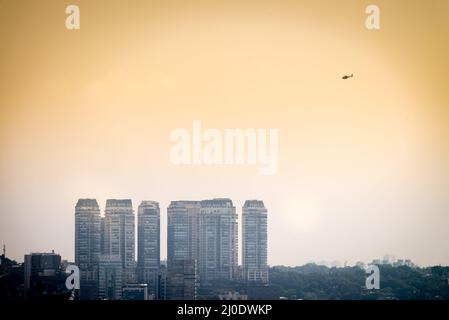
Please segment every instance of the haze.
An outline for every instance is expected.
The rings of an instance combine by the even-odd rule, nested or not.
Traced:
[[[0,0],[0,242],[7,245],[7,255],[22,261],[24,253],[54,250],[72,262],[74,254],[74,207],[78,198],[97,198],[103,211],[106,198],[132,198],[135,210],[142,199],[160,201],[162,222],[162,258],[166,257],[166,208],[171,200],[230,197],[240,212],[245,199],[262,199],[269,213],[269,264],[299,265],[314,260],[367,261],[390,253],[424,265],[449,264],[449,109],[449,2],[444,0],[426,1],[220,1],[76,1],[81,10],[81,30],[65,30],[65,8],[71,1],[40,1]],[[190,129],[194,120],[200,120],[208,128],[279,128],[279,172],[272,176],[260,176],[255,166],[174,166],[169,162],[170,132],[178,127]],[[370,31],[365,28],[365,6],[376,3],[381,8],[381,31]],[[352,73],[354,78],[342,80],[343,75]]]

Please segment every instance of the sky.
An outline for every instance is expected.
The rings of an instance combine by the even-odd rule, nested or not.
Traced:
[[[0,0],[0,244],[6,244],[7,255],[22,262],[24,253],[55,250],[68,260],[74,260],[74,208],[78,198],[96,198],[103,210],[107,198],[132,198],[135,210],[142,199],[161,202],[161,258],[166,258],[166,209],[171,200],[230,197],[240,214],[245,199],[262,199],[268,210],[268,261],[270,265],[300,265],[310,261],[369,261],[387,254],[409,259],[421,265],[449,264],[449,58],[449,2],[444,0],[418,1],[355,0],[329,1],[104,1]],[[191,129],[194,120],[201,121],[204,128],[271,128],[279,130],[279,171],[274,175],[262,176],[254,165],[214,166],[197,165],[175,166],[169,161],[170,133],[177,128]],[[365,7],[374,3],[380,7],[381,30],[367,30]],[[65,7],[76,3],[80,9],[80,30],[67,30]],[[354,78],[342,81],[341,76],[352,73]]]

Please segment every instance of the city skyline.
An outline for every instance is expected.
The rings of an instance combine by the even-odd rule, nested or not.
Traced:
[[[106,199],[106,207],[102,210],[96,198],[79,198],[75,206],[75,240],[80,233],[78,224],[82,223],[94,225],[93,235],[83,234],[87,239],[84,245],[80,250],[77,240],[74,241],[75,259],[68,261],[76,261],[77,251],[85,249],[79,254],[86,256],[87,262],[98,261],[98,255],[120,256],[120,244],[113,245],[106,234],[113,232],[111,226],[107,227],[111,222],[105,222],[106,214],[116,213],[125,207],[130,219],[128,223],[133,225],[132,229],[133,245],[129,247],[134,249],[135,255],[129,255],[129,259],[136,262],[135,268],[158,268],[161,260],[168,261],[168,255],[161,249],[161,243],[167,242],[169,235],[165,232],[166,238],[162,239],[160,231],[164,229],[160,223],[160,211],[159,202],[154,200],[142,200],[135,211],[132,199]],[[208,215],[207,208],[213,206],[214,202],[228,201],[232,204],[232,200],[228,198],[213,198],[209,200],[173,200],[166,209],[166,215],[173,214],[173,208],[181,209],[181,214],[187,213],[187,208],[196,208],[194,213],[196,217],[195,228],[196,238],[187,237],[183,243],[190,249],[183,249],[181,256],[173,254],[174,259],[198,259],[201,249],[197,243],[197,248],[193,249],[194,243],[200,241],[201,233],[201,228],[207,228],[207,218],[201,218]],[[238,244],[243,241],[242,233],[243,225],[237,228],[242,215],[237,213],[236,209],[233,205],[234,212],[235,226],[229,226],[236,245],[237,252],[231,254],[232,258],[240,263],[243,252]],[[262,200],[245,200],[244,205],[255,202],[264,204]],[[91,268],[91,264],[80,261],[78,264],[82,267]],[[267,218],[266,209],[263,205],[265,212],[265,228],[262,232],[266,233]],[[189,224],[189,218],[183,218],[181,222]],[[165,226],[165,230],[171,229],[168,222]],[[215,216],[217,212],[213,210],[209,213]],[[121,218],[117,218],[117,225],[121,223]],[[88,251],[87,247],[93,247],[93,251]],[[187,229],[192,229],[192,221]],[[92,246],[92,238],[97,241]],[[165,252],[169,250],[166,243]],[[240,213],[245,209],[242,205]],[[148,244],[148,237],[152,243]],[[124,267],[127,262],[123,262]]]
[[[242,228],[243,236],[239,239],[236,208],[230,198],[214,198],[200,201],[172,201],[167,209],[167,264],[161,268],[160,261],[160,217],[159,202],[152,200],[143,200],[138,207],[136,215],[131,199],[107,199],[103,217],[96,199],[78,199],[75,208],[75,265],[79,268],[80,278],[80,288],[77,295],[82,300],[110,299],[119,300],[126,294],[134,295],[142,292],[144,296],[158,299],[161,295],[167,299],[179,299],[196,300],[199,287],[210,287],[222,281],[229,281],[268,285],[267,244],[267,210],[261,200],[247,200],[242,208],[243,214]],[[242,242],[242,266],[238,266],[238,241]]]
[[[378,0],[369,3],[364,0],[261,0],[204,1],[77,0],[82,22],[79,29],[67,29],[66,1],[0,0],[0,209],[0,244],[6,244],[8,256],[21,261],[25,252],[54,250],[73,262],[74,202],[80,198],[96,198],[103,214],[106,199],[131,198],[135,210],[142,200],[152,199],[160,203],[161,240],[166,238],[166,209],[173,199],[210,199],[218,196],[232,199],[241,222],[241,209],[246,199],[262,199],[268,210],[268,264],[299,266],[310,261],[366,261],[389,254],[410,259],[420,265],[449,265],[449,244],[447,233],[449,222],[449,92],[446,87],[449,82],[449,2],[445,0]],[[228,150],[238,139],[226,139],[226,133],[234,133],[247,129],[258,137],[248,147],[249,158],[242,159]],[[380,10],[380,29],[366,28],[368,3],[377,5]],[[172,133],[186,130],[181,138],[192,142],[175,144]],[[174,145],[188,150],[179,157],[169,158]],[[267,149],[269,141],[278,143],[277,153]],[[161,241],[161,255],[165,259],[166,243]],[[261,175],[261,169],[272,168],[269,175]],[[202,124],[197,135],[195,124]]]
[[[311,263],[322,265],[341,267],[347,264],[348,265],[356,266],[360,263],[368,264],[374,261],[382,261],[387,257],[396,259],[416,262],[408,256],[399,254],[395,252],[387,251],[379,254],[371,256],[365,259],[344,259],[336,257],[312,259],[305,257],[303,262],[297,264],[275,263],[268,263],[269,267],[278,266],[287,266],[292,267],[304,265]],[[107,200],[120,201],[130,201],[132,209],[136,203],[140,203],[133,211],[135,225],[133,230],[135,234],[134,251],[136,270],[138,269],[138,242],[138,228],[139,216],[138,218],[139,207],[145,204],[155,204],[164,209],[159,201],[146,199],[135,201],[129,197],[119,197],[109,198],[99,201],[95,198],[91,197],[78,198],[78,204],[80,200],[87,201],[94,201],[96,209],[92,211],[98,211],[100,226],[104,229],[104,223]],[[159,214],[159,224],[160,240],[159,244],[160,252],[159,251],[160,261],[167,263],[168,257],[167,253],[168,249],[167,244],[167,229],[168,225],[167,220],[168,210],[173,203],[187,203],[199,205],[202,200],[171,200],[161,214]],[[76,219],[73,219],[75,226],[73,236],[73,246],[75,249],[71,254],[63,254],[55,248],[58,248],[57,243],[49,247],[45,247],[34,244],[41,249],[31,250],[26,250],[17,257],[10,255],[8,250],[8,257],[22,263],[24,253],[44,253],[54,251],[59,252],[65,261],[76,262],[76,244],[75,238],[77,229],[76,224]],[[243,262],[242,258],[243,252],[242,244],[243,238],[243,208],[248,201],[258,201],[256,200],[243,200],[241,206],[235,205],[241,210],[236,210],[238,225],[238,265],[243,267]],[[104,254],[105,239],[101,237],[101,252]],[[434,265],[432,264],[418,264],[424,267]],[[227,199],[224,197],[216,198],[215,196],[210,199]],[[267,246],[268,257],[270,254],[270,250]],[[5,249],[9,248],[4,242]],[[138,270],[135,275],[138,277]],[[273,218],[268,215],[267,218]],[[445,264],[436,264],[440,266]],[[268,227],[271,224],[267,223]],[[77,206],[75,205],[75,212]]]
[[[196,207],[198,214],[201,207],[200,205],[203,200],[172,200],[166,208],[165,214],[160,214],[160,202],[153,200],[140,200],[137,209],[131,209],[134,215],[135,255],[136,270],[139,270],[139,232],[139,212],[143,212],[143,208],[150,208],[151,211],[156,210],[158,228],[155,232],[159,232],[159,250],[158,255],[160,258],[158,265],[161,262],[167,263],[168,257],[167,235],[168,224],[166,219],[169,213],[170,207],[179,208],[186,205],[191,210]],[[303,263],[296,265],[289,265],[281,263],[275,264],[267,264],[271,267],[276,266],[289,266],[293,267],[312,263],[323,265],[341,267],[347,264],[355,266],[360,263],[364,263],[368,264],[375,261],[384,261],[388,258],[392,262],[397,261],[413,261],[409,257],[389,252],[385,252],[377,256],[373,256],[365,260],[361,259],[350,260],[338,259],[317,259],[319,260],[308,259]],[[106,207],[106,202],[111,201],[128,202],[132,208],[134,208],[134,200],[127,198],[121,198],[117,197],[113,199],[105,199],[103,208],[95,198],[80,198],[75,206],[75,212],[95,212],[98,216],[98,223],[101,223],[101,230],[103,230]],[[257,207],[259,202],[263,204],[263,200],[244,200],[240,210],[236,210],[238,229],[238,265],[243,267],[243,245],[244,237],[243,230],[244,228],[243,223],[245,206],[248,205]],[[190,248],[187,250],[194,250],[192,255],[192,251],[183,258],[190,259],[198,259],[199,247],[195,249]],[[105,255],[105,240],[102,235],[100,243],[101,248],[100,253],[89,252],[89,254]],[[75,254],[72,259],[66,255],[61,255],[65,261],[76,262],[77,241],[74,241]],[[30,253],[43,253],[51,251],[55,251],[53,247],[40,250],[30,250],[24,251]],[[76,215],[75,216],[75,227],[74,240],[78,229]],[[21,262],[22,255],[16,261]],[[103,231],[98,230],[98,237]],[[213,199],[230,199],[222,197]],[[151,232],[151,237],[155,236],[153,233],[154,229]],[[79,263],[83,268],[83,261]],[[164,225],[161,224],[161,220],[164,220]],[[268,214],[265,219],[270,218]],[[265,205],[262,210],[266,210]],[[137,278],[139,273],[136,271]],[[195,241],[192,237],[191,241]],[[200,240],[197,237],[196,241]]]
[[[11,295],[5,298],[69,300],[77,299],[138,300],[194,300],[199,299],[239,300],[256,299],[267,295],[272,299],[296,299],[295,289],[284,289],[286,285],[295,288],[295,283],[281,281],[283,277],[294,274],[306,276],[302,280],[310,281],[319,274],[324,278],[330,275],[344,287],[352,287],[351,293],[346,292],[322,279],[321,286],[311,283],[309,289],[296,289],[299,294],[309,299],[320,296],[335,299],[337,295],[362,299],[372,299],[373,292],[369,293],[370,288],[361,289],[360,284],[368,267],[361,262],[352,267],[339,268],[309,264],[301,267],[290,268],[285,266],[269,267],[275,283],[271,284],[264,280],[264,273],[250,271],[246,273],[243,265],[241,276],[233,281],[239,291],[227,291],[225,282],[219,281],[212,285],[199,281],[196,260],[174,260],[169,263],[169,267],[162,265],[158,272],[156,291],[150,291],[147,283],[125,281],[124,275],[121,256],[101,255],[98,261],[98,277],[94,280],[97,288],[93,296],[83,295],[83,291],[91,292],[92,286],[85,282],[81,284],[81,289],[74,291],[67,286],[66,278],[70,276],[70,270],[79,270],[76,266],[62,259],[61,255],[53,251],[51,252],[25,254],[25,262],[17,265],[2,254],[0,264],[4,279],[16,288],[20,287],[24,290],[7,290]],[[407,299],[414,297],[440,299],[448,294],[446,281],[449,281],[449,274],[445,279],[444,274],[448,272],[449,267],[435,266],[427,269],[417,266],[409,260],[397,259],[391,256],[386,256],[382,259],[374,259],[371,264],[382,270],[394,278],[407,277],[407,282],[387,278],[383,284],[388,286],[374,294],[378,297]],[[259,216],[264,219],[263,204],[257,201],[244,204],[246,209],[251,208],[250,212],[245,212],[252,218]],[[402,289],[408,285],[416,286],[417,282],[419,289],[408,293]],[[280,283],[289,298],[277,295],[281,291],[275,289]],[[22,286],[19,279],[11,279],[12,275],[21,275]],[[93,207],[90,205],[82,205],[82,207]],[[339,275],[344,278],[334,278]],[[261,279],[255,279],[259,275]]]

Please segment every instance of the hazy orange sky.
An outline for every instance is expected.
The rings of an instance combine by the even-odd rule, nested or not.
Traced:
[[[6,243],[8,256],[21,260],[26,252],[56,250],[66,259],[74,260],[74,207],[78,198],[89,197],[98,199],[103,211],[106,198],[132,198],[135,210],[142,199],[160,201],[162,225],[162,258],[166,257],[166,209],[170,200],[227,197],[233,199],[239,214],[245,199],[263,199],[269,212],[269,264],[297,265],[314,260],[367,261],[388,254],[411,259],[420,264],[449,264],[449,0],[417,1],[273,1],[46,1],[0,0],[0,244]],[[205,128],[279,128],[279,173],[273,176],[260,176],[255,166],[174,166],[169,162],[170,132],[177,128],[191,128],[193,120],[201,120]],[[375,4],[381,8],[381,30],[371,32],[365,28],[365,6]],[[81,30],[65,29],[65,7],[70,4],[80,5]],[[354,78],[344,81],[340,77],[354,72]]]

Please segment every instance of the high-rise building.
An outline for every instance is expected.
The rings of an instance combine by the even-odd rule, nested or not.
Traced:
[[[242,210],[242,261],[244,278],[246,281],[268,283],[267,247],[267,210],[264,205],[263,201],[255,200],[246,200]]]
[[[105,227],[105,219],[106,218],[102,217],[100,219],[101,241],[100,239],[100,253],[101,255],[105,255],[106,254],[106,250]]]
[[[104,300],[122,300],[123,276],[123,264],[121,256],[117,255],[101,255],[99,259],[99,286],[98,295],[99,299]]]
[[[157,279],[160,263],[160,211],[158,202],[152,201],[142,201],[138,208],[138,243],[137,264],[138,282],[148,284],[148,290],[150,294],[156,294]]]
[[[100,210],[96,199],[79,199],[75,208],[75,264],[79,267],[80,273],[80,299],[87,300],[96,299],[98,290],[98,260],[101,253],[101,223]]]
[[[52,252],[50,253],[32,253],[24,256],[24,297],[27,299],[69,299],[70,293],[65,285],[66,275],[61,266],[61,256]]]
[[[129,284],[124,287],[123,286],[122,295],[122,299],[125,300],[149,300],[148,289],[147,283],[143,284],[137,283],[139,284]]]
[[[154,299],[161,300],[167,300],[167,268],[166,264],[161,264],[159,269],[158,276],[157,291],[155,295],[154,294]]]
[[[198,260],[199,248],[199,233],[198,229],[199,225],[200,203],[199,201],[172,201],[167,210],[167,264],[175,260]]]
[[[172,201],[167,211],[168,215],[167,236],[167,263],[169,269],[171,261],[182,260],[196,260],[198,269],[200,282],[204,284],[209,281],[218,280],[232,280],[237,267],[238,261],[238,238],[237,217],[236,210],[230,199],[211,199],[213,200],[195,201]]]
[[[123,200],[109,199],[106,202],[104,226],[105,234],[104,233],[105,245],[105,255],[114,256],[119,256],[122,262],[123,274],[123,284],[135,282],[136,278],[135,273],[136,269],[135,256],[135,218],[131,200],[127,199]]]
[[[204,200],[200,203],[199,234],[199,243],[200,247],[199,254],[199,262],[198,266],[200,281],[202,284],[217,280],[232,280],[238,264],[238,229],[236,209],[231,199],[213,199],[211,200]]]
[[[167,286],[166,298],[169,300],[196,300],[197,296],[198,279],[197,268],[197,264],[196,260],[172,260],[168,267],[167,279],[168,283]]]

